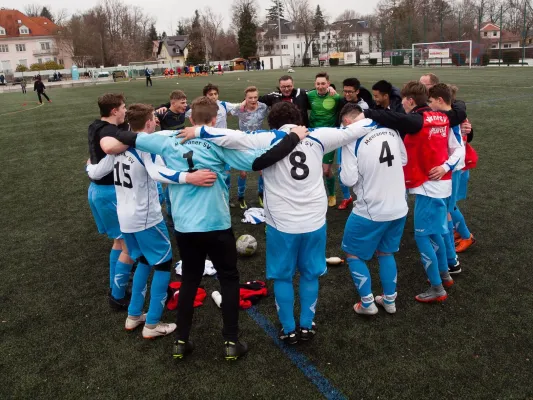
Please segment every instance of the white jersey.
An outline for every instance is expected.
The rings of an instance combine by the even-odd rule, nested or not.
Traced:
[[[220,128],[227,129],[227,114],[231,112],[232,110],[240,107],[240,104],[233,104],[228,102],[217,100],[218,109],[217,114],[215,126],[216,128]],[[188,119],[192,113],[192,109],[190,109],[186,113],[185,115]]]
[[[312,130],[310,135],[300,142],[288,156],[275,164],[263,170],[265,219],[267,224],[282,232],[294,234],[312,232],[321,228],[326,223],[327,198],[323,180],[322,160],[323,155],[353,141],[375,129],[375,124],[368,118],[344,128],[319,128]],[[209,127],[201,127],[196,129],[196,135],[223,147],[240,150],[248,150],[268,147],[283,138],[296,125],[285,125],[278,131],[260,131],[247,133],[240,131],[226,130]]]
[[[456,126],[457,127],[451,127],[448,136],[448,150],[449,158],[442,166],[446,172],[464,167],[465,159],[465,146],[461,136],[460,127]],[[418,194],[434,198],[449,198],[452,194],[452,179],[447,180],[428,180],[421,185],[415,188],[409,189],[409,194]]]
[[[180,173],[166,167],[160,156],[130,148],[123,153],[113,156],[107,156],[97,164],[87,166],[87,171],[92,180],[113,171],[117,198],[117,212],[121,231],[125,233],[133,233],[148,229],[163,221],[156,180],[165,183],[186,183],[186,173]]]
[[[388,128],[378,128],[354,142],[342,147],[340,176],[342,181],[346,186],[353,187],[357,198],[353,206],[352,213],[373,221],[391,221],[405,216],[408,212],[403,167],[407,162],[407,155],[405,147],[398,132]]]

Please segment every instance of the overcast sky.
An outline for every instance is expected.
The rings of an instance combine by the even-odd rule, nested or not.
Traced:
[[[209,5],[216,13],[221,14],[224,18],[224,28],[230,26],[230,9],[233,0],[197,0],[191,1],[169,0],[125,0],[126,4],[136,5],[144,9],[146,13],[152,16],[156,21],[156,26],[158,33],[166,31],[169,35],[176,30],[178,19],[192,16],[195,9],[201,9]],[[338,15],[345,9],[347,4],[351,4],[358,13],[363,14],[371,13],[379,0],[354,1],[338,0],[329,0],[326,2],[320,2],[321,7],[324,13],[334,18]],[[87,0],[80,2],[69,0],[41,0],[37,1],[22,1],[18,7],[20,11],[24,12],[24,7],[29,4],[38,4],[49,5],[53,12],[62,9],[67,9],[68,13],[70,14],[90,8],[99,3],[99,0]],[[272,4],[272,0],[258,0],[262,15],[265,16],[265,9],[269,8]],[[319,4],[318,0],[310,0],[314,8]]]

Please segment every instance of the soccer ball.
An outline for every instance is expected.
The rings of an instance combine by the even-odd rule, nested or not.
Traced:
[[[238,254],[245,256],[249,256],[253,255],[256,251],[257,247],[257,242],[256,240],[253,236],[249,235],[243,235],[238,238],[236,243],[236,247]]]

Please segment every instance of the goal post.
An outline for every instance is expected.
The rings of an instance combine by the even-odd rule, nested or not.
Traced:
[[[463,41],[432,42],[426,43],[412,43],[411,63],[412,69],[416,66],[426,67],[431,66],[465,66],[472,67],[472,40],[467,40]]]
[[[130,79],[136,79],[134,78],[144,77],[144,71],[147,67],[154,75],[162,75],[165,68],[173,68],[172,62],[167,62],[162,60],[160,61],[154,61],[132,62],[128,63],[128,74]]]

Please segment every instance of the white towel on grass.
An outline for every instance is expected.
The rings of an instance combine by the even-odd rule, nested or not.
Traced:
[[[265,222],[265,218],[264,209],[262,208],[250,208],[244,212],[244,217],[242,220],[243,223],[258,224],[263,223]]]
[[[204,275],[212,276],[216,274],[216,271],[214,267],[212,262],[209,260],[205,260],[205,267],[203,275],[206,276]],[[182,275],[182,262],[180,259],[175,265],[175,270],[177,275]]]

